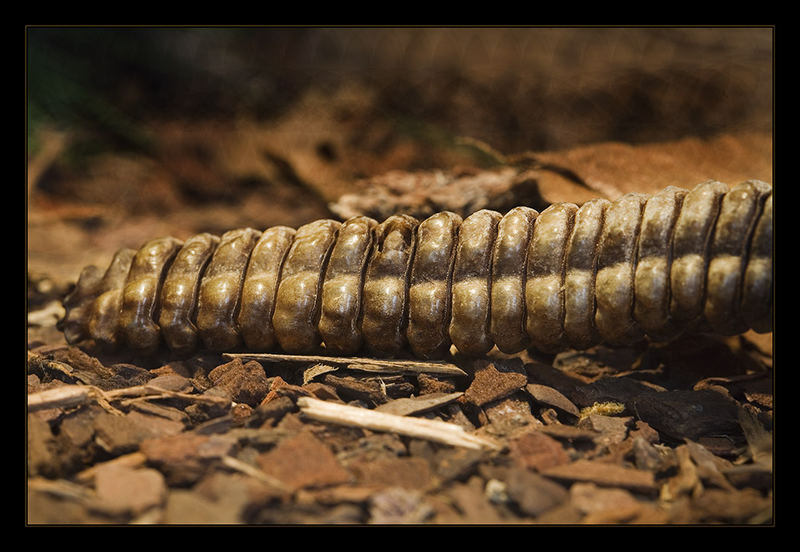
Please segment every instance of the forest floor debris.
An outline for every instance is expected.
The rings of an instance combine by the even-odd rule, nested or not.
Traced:
[[[653,353],[647,348],[613,350],[603,347],[568,354],[569,362],[528,352],[519,358],[453,359],[461,374],[425,373],[416,359],[414,371],[397,370],[398,360],[384,374],[341,367],[305,382],[305,374],[319,359],[306,359],[304,369],[294,362],[258,362],[228,355],[178,362],[168,358],[145,373],[118,359],[58,348],[33,349],[28,357],[28,521],[32,524],[214,523],[233,524],[506,524],[510,523],[583,524],[732,524],[771,523],[773,502],[771,411],[763,392],[772,375],[767,368],[740,378],[743,366],[752,367],[744,337],[714,340],[713,347],[729,347],[739,363],[714,379],[724,385],[693,390],[698,382],[671,387],[648,381],[647,372],[628,380],[630,365]],[[98,373],[117,375],[101,389],[91,384]],[[680,340],[660,350],[663,358],[687,345]],[[590,367],[603,357],[609,364]]]

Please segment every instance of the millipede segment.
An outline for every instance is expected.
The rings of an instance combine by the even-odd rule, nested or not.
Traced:
[[[296,230],[285,227],[233,230],[219,237],[203,233],[181,242],[173,238],[153,239],[138,250],[120,249],[104,273],[92,266],[84,269],[72,293],[65,299],[66,315],[60,326],[70,344],[88,340],[109,348],[126,347],[149,354],[163,344],[182,355],[201,348],[352,355],[362,350],[387,357],[409,350],[418,357],[435,358],[448,354],[452,346],[464,354],[483,355],[494,346],[509,354],[531,347],[546,351],[589,347],[598,343],[629,344],[645,338],[670,339],[690,329],[732,335],[751,329],[761,332],[772,331],[773,293],[772,258],[772,187],[760,181],[747,181],[731,188],[711,180],[689,191],[672,186],[655,195],[629,194],[614,201],[596,199],[581,205],[557,203],[540,212],[521,206],[504,214],[484,209],[464,218],[446,211],[420,221],[403,214],[380,222],[361,216],[342,222],[320,219]]]

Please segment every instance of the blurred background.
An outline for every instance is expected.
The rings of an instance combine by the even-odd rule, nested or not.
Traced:
[[[578,27],[438,28],[256,27],[160,28],[34,27],[27,28],[28,269],[71,274],[96,254],[104,262],[112,250],[167,233],[183,237],[199,231],[219,232],[238,226],[298,225],[330,214],[328,203],[356,188],[359,181],[394,170],[409,171],[460,167],[489,168],[498,162],[486,149],[508,154],[559,151],[602,142],[648,144],[743,133],[771,133],[773,121],[773,29],[769,27],[611,28]],[[474,148],[465,138],[486,146]]]

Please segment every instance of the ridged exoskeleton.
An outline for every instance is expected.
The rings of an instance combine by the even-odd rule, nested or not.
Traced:
[[[588,347],[597,343],[628,344],[645,338],[668,339],[692,329],[731,335],[751,329],[761,332],[772,331],[772,187],[754,180],[730,188],[712,180],[689,190],[671,187],[655,195],[629,194],[614,201],[593,200],[581,205],[557,203],[540,212],[522,206],[503,214],[483,209],[466,218],[444,211],[421,221],[402,214],[380,222],[362,216],[345,221],[319,220],[295,230],[284,227],[233,230],[220,237],[202,233],[183,242],[172,238],[155,239],[136,250],[120,250],[106,271],[88,266],[64,304],[68,312],[61,325],[69,342],[92,340],[102,345],[151,352],[163,345],[184,354],[200,348],[350,355],[362,350],[388,357],[408,348],[419,357],[439,357],[455,346],[462,353],[482,356],[494,346],[509,354],[532,346],[545,351]]]

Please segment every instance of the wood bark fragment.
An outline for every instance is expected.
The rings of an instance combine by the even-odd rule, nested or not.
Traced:
[[[222,464],[229,468],[254,478],[268,485],[285,492],[291,492],[291,489],[285,485],[278,479],[267,474],[255,467],[232,456],[227,455],[222,457]]]
[[[297,400],[301,413],[315,420],[348,426],[388,432],[429,440],[449,445],[475,449],[499,449],[499,445],[486,438],[465,432],[461,426],[445,422],[434,420],[412,418],[379,412],[362,408],[336,404],[304,397]]]
[[[525,388],[534,400],[540,403],[558,408],[576,417],[580,416],[580,411],[570,400],[557,390],[551,387],[545,385],[533,384],[527,384]]]
[[[640,470],[594,460],[579,459],[569,464],[558,465],[544,471],[543,475],[555,479],[573,482],[585,482],[594,483],[600,486],[619,487],[647,494],[654,494],[658,489],[653,472]]]
[[[51,408],[67,408],[81,405],[90,401],[95,391],[94,389],[88,386],[72,385],[68,385],[33,393],[28,395],[27,403],[29,412],[33,412]]]
[[[77,501],[83,503],[87,503],[95,498],[95,492],[82,486],[63,479],[57,480],[50,480],[38,477],[29,479],[27,483],[29,490],[44,492],[60,498]]]
[[[318,363],[340,365],[345,365],[347,369],[378,373],[409,374],[435,374],[449,376],[467,376],[466,372],[454,364],[444,361],[427,361],[396,359],[390,360],[354,357],[330,357],[314,355],[292,355],[273,353],[224,353],[223,356],[233,359],[240,358],[244,361],[249,360],[264,362]]]
[[[376,407],[376,411],[406,416],[426,412],[450,403],[463,396],[463,392],[448,393],[450,394],[436,393],[432,393],[419,397],[401,398],[390,401]]]
[[[93,481],[96,473],[108,465],[122,466],[130,468],[136,468],[144,466],[147,460],[146,456],[142,453],[137,451],[132,453],[122,455],[105,462],[98,463],[76,474],[75,480],[81,483],[89,483]]]
[[[122,415],[123,413],[110,405],[108,396],[101,389],[88,385],[66,385],[51,389],[29,394],[27,399],[28,413],[53,408],[70,408],[94,402],[113,414]]]
[[[28,413],[53,408],[70,408],[96,402],[109,412],[119,415],[124,414],[109,404],[112,401],[126,399],[123,404],[129,404],[133,401],[167,398],[179,398],[194,402],[221,403],[230,403],[230,399],[209,395],[202,395],[170,391],[151,385],[141,385],[107,391],[103,391],[95,387],[86,385],[65,385],[56,388],[29,394],[27,399]]]

